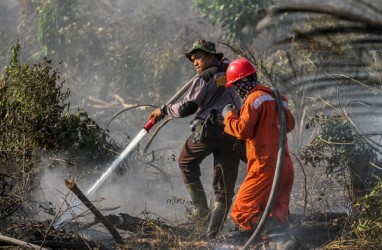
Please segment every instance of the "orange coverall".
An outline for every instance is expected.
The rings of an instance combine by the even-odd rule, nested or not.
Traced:
[[[233,219],[242,229],[249,230],[253,230],[258,222],[259,217],[265,209],[270,193],[276,166],[279,147],[279,131],[280,125],[278,112],[276,98],[271,89],[259,84],[250,93],[244,103],[240,111],[240,117],[237,117],[232,111],[228,112],[224,120],[225,128],[225,132],[240,139],[246,140],[246,146],[248,162],[247,165],[247,176],[241,185],[234,202],[232,209],[232,215]],[[272,210],[270,216],[274,218],[278,218],[282,224],[286,224],[289,213],[289,205],[291,192],[294,178],[294,170],[293,165],[288,148],[287,140],[285,140],[285,153],[282,170],[275,202]],[[286,129],[288,133],[295,127],[295,120],[287,106],[287,99],[282,95],[283,105],[285,107]]]

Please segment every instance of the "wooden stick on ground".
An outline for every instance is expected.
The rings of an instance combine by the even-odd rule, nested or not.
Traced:
[[[0,234],[0,242],[8,243],[14,245],[19,246],[33,248],[31,249],[47,250],[47,249],[40,246],[29,243],[24,241],[9,237],[5,236]]]
[[[104,217],[101,213],[87,198],[82,192],[76,185],[74,181],[72,180],[65,179],[65,185],[76,195],[91,212],[93,212],[96,217],[108,230],[118,244],[124,244],[122,237],[120,235],[116,229],[111,223],[109,220]]]

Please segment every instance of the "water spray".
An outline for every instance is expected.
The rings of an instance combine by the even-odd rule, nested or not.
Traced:
[[[116,168],[125,157],[126,157],[135,149],[137,145],[142,139],[156,123],[155,119],[151,118],[144,126],[143,128],[135,137],[131,142],[114,161],[108,169],[102,174],[100,178],[98,178],[96,182],[90,187],[86,193],[88,196],[93,194],[95,190],[99,188],[101,185]],[[60,227],[65,220],[67,219],[70,214],[76,214],[73,208],[79,206],[79,202],[77,199],[74,206],[65,212],[64,213],[57,221],[54,225],[54,227]]]
[[[150,130],[156,123],[155,119],[151,118],[144,126],[142,130],[138,133],[128,146],[127,146],[117,158],[111,165],[91,187],[87,190],[86,195],[92,195],[96,189],[98,189],[101,185],[109,176],[116,168],[123,159],[128,156],[131,152],[142,139]],[[60,227],[67,218],[72,214],[76,214],[74,208],[78,209],[79,204],[80,206],[80,201],[76,199],[75,205],[71,207],[62,215],[58,218],[57,222],[54,223],[53,227]],[[185,92],[189,89],[197,75],[196,75],[191,79],[179,90],[170,98],[166,104],[171,104],[178,100],[181,96],[185,94]],[[112,120],[118,115],[131,108],[127,108],[120,111],[113,116]],[[154,137],[151,137],[146,148],[148,147]],[[159,131],[154,131],[154,135]],[[144,106],[149,106],[148,104]]]
[[[124,158],[128,156],[131,152],[148,132],[153,126],[156,123],[154,119],[150,119],[145,125],[143,128],[135,137],[131,142],[117,158],[112,164],[102,175],[93,185],[86,193],[86,195],[91,195],[106,179],[115,169]]]

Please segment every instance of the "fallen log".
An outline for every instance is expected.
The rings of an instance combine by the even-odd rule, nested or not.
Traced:
[[[120,235],[116,229],[110,221],[102,215],[100,211],[92,204],[82,192],[76,185],[74,181],[72,180],[65,179],[65,185],[80,199],[83,203],[96,217],[107,229],[113,237],[115,241],[119,244],[124,244],[122,237]]]
[[[47,249],[37,245],[20,240],[13,238],[5,236],[1,234],[0,235],[0,242],[2,242],[13,245],[20,246],[28,248],[43,250],[49,250]]]

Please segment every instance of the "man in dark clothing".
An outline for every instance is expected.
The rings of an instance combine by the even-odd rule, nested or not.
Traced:
[[[235,149],[238,140],[224,132],[222,110],[228,103],[240,107],[240,98],[229,88],[225,88],[226,80],[225,72],[229,62],[224,62],[222,53],[217,53],[213,42],[202,40],[197,40],[190,51],[185,53],[186,57],[193,63],[197,73],[189,90],[181,100],[174,104],[165,105],[153,111],[151,117],[158,121],[166,115],[179,118],[195,114],[191,127],[193,132],[182,147],[178,160],[183,180],[190,194],[194,207],[193,215],[197,218],[208,223],[207,235],[211,238],[215,238],[217,234],[222,228],[233,199],[235,183],[237,178],[239,161],[239,154]],[[209,154],[213,154],[214,161],[213,176],[213,186],[215,194],[215,204],[210,214],[207,200],[200,177],[201,175],[200,164]]]

